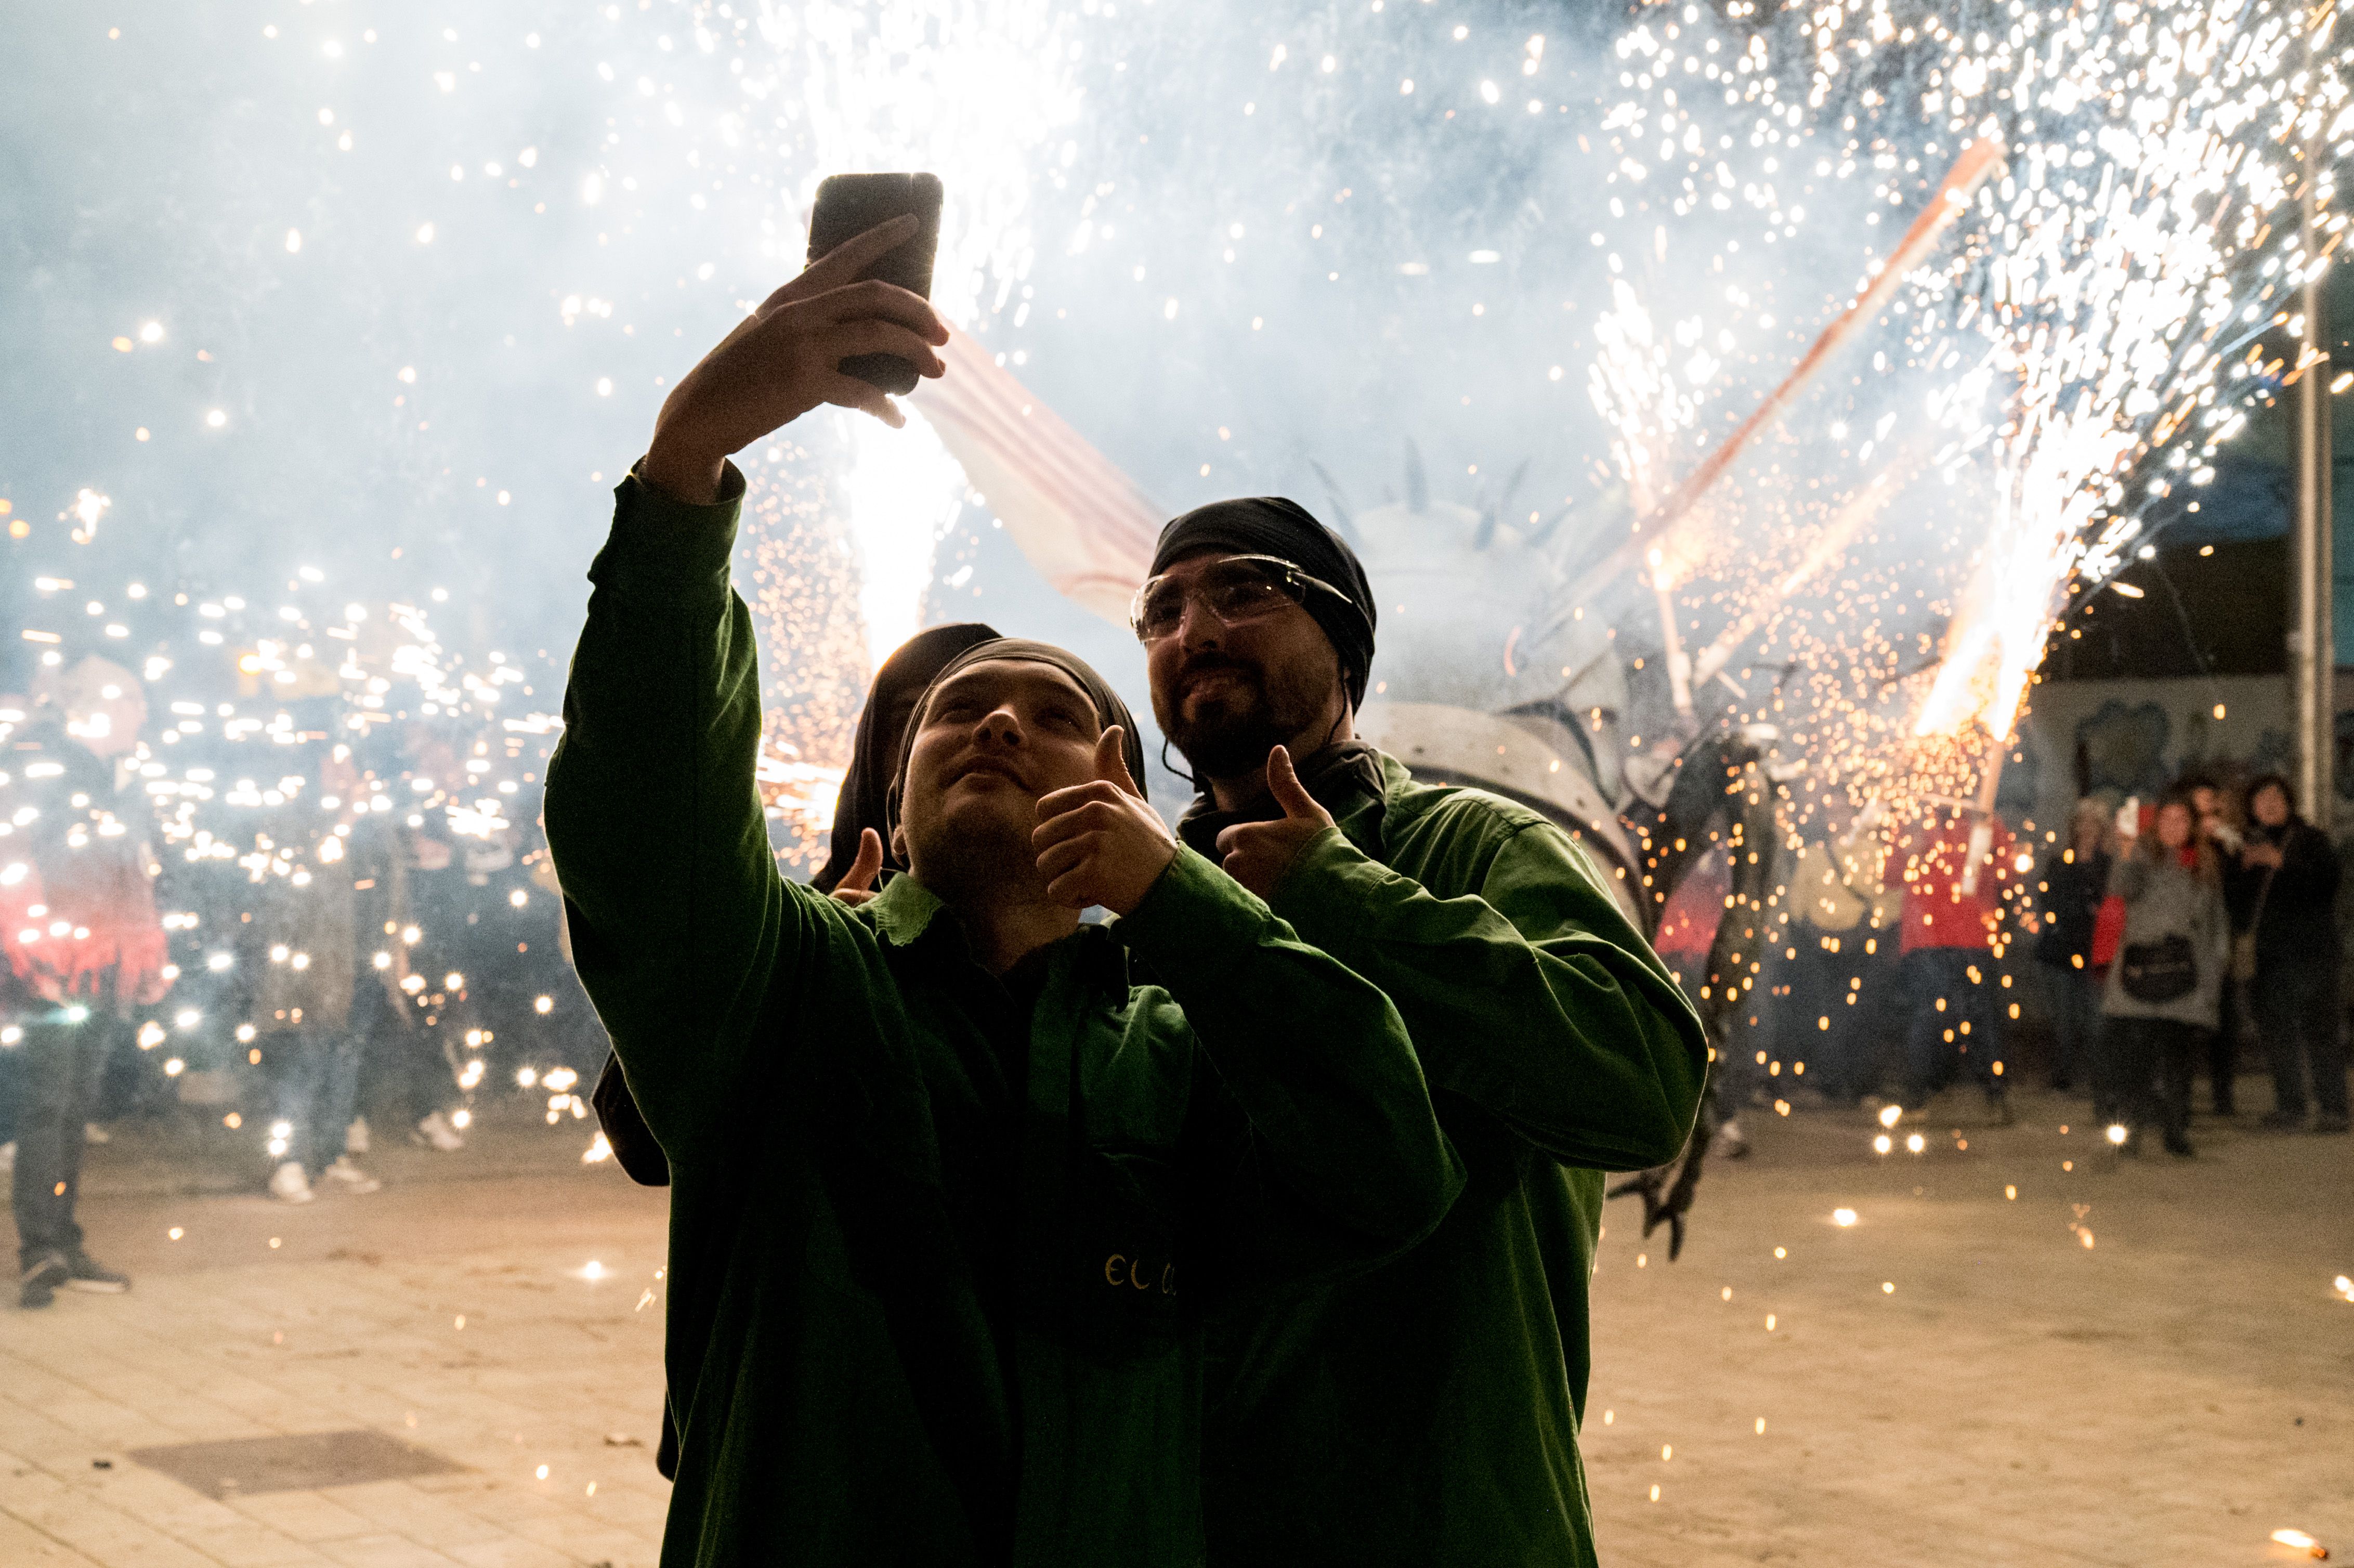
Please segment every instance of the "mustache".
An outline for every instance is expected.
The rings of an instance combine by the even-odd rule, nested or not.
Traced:
[[[944,788],[977,772],[990,772],[1007,779],[1025,789],[1031,787],[1029,781],[1012,761],[994,755],[978,754],[962,759],[951,768],[943,781]]]
[[[1207,650],[1186,658],[1176,673],[1176,681],[1181,687],[1205,674],[1222,671],[1231,672],[1264,684],[1264,673],[1255,662],[1240,659],[1215,650]]]

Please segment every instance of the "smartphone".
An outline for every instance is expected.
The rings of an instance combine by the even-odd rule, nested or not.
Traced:
[[[919,219],[917,233],[875,261],[860,277],[890,282],[928,299],[939,229],[943,186],[935,174],[840,174],[825,179],[818,188],[811,222],[808,258],[812,261],[839,245],[880,224],[910,213]],[[842,362],[839,369],[891,394],[903,395],[915,389],[919,376],[914,364],[896,355],[875,354],[854,356]]]

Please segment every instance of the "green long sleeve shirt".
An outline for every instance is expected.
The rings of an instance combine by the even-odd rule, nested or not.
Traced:
[[[1312,842],[1274,893],[1271,906],[1305,938],[1383,987],[1407,1022],[1443,1126],[1470,1173],[1467,1188],[1429,1241],[1365,1276],[1274,1293],[1215,1324],[1205,1492],[1214,1564],[1230,1565],[1590,1565],[1596,1552],[1577,1443],[1589,1367],[1587,1297],[1606,1171],[1646,1168],[1674,1157],[1694,1122],[1708,1055],[1699,1019],[1566,833],[1536,812],[1480,791],[1417,784],[1395,759],[1378,755],[1379,792],[1338,768],[1312,785],[1338,827]],[[1221,819],[1188,822],[1187,841],[1207,849]]]
[[[1198,1483],[1204,1313],[1226,1298],[1375,1264],[1430,1233],[1461,1184],[1400,1019],[1385,999],[1196,854],[1183,851],[1130,916],[1055,942],[1001,979],[975,963],[954,914],[911,876],[854,910],[779,876],[752,774],[762,717],[748,610],[728,584],[737,502],[688,507],[624,482],[573,667],[545,808],[581,974],[673,1174],[666,1361],[681,1447],[663,1564],[1194,1564],[1204,1557]],[[1129,984],[1131,955],[1161,983]]]

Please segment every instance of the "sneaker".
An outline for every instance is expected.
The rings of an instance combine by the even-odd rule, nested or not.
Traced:
[[[1750,1156],[1752,1148],[1737,1119],[1729,1119],[1721,1124],[1710,1139],[1707,1152],[1711,1158],[1722,1160],[1735,1160]]]
[[[2292,1112],[2282,1109],[2276,1109],[2264,1115],[2260,1119],[2260,1126],[2270,1130],[2290,1131],[2302,1129],[2306,1122],[2305,1115],[2301,1112]]]
[[[67,1260],[62,1254],[49,1253],[39,1257],[25,1269],[20,1281],[20,1305],[27,1309],[41,1309],[52,1305],[58,1286],[65,1281],[69,1272]]]
[[[437,1109],[419,1121],[412,1136],[413,1140],[443,1152],[454,1152],[463,1148],[464,1140],[451,1124],[444,1111]]]
[[[88,1293],[112,1295],[125,1293],[131,1288],[130,1277],[102,1266],[82,1250],[76,1249],[66,1255],[68,1277],[65,1282],[69,1288]]]
[[[371,1151],[370,1129],[365,1117],[355,1118],[347,1129],[345,1143],[345,1153],[354,1155],[366,1155]]]
[[[2312,1128],[2313,1133],[2319,1135],[2344,1135],[2349,1131],[2349,1120],[2347,1116],[2325,1114],[2317,1117]]]
[[[0,1174],[6,1174],[13,1171],[16,1152],[16,1144],[14,1140],[5,1143],[0,1143]]]
[[[278,1165],[269,1181],[269,1192],[273,1198],[290,1204],[308,1203],[314,1195],[302,1165],[299,1161],[288,1160]]]
[[[371,1193],[380,1190],[382,1182],[363,1171],[347,1155],[336,1160],[322,1172],[322,1180],[334,1182],[346,1192],[356,1194]]]
[[[111,1143],[111,1134],[105,1128],[94,1122],[86,1122],[84,1128],[85,1143],[90,1145],[101,1145]]]
[[[2187,1137],[2172,1136],[2164,1139],[2164,1148],[2168,1154],[2178,1158],[2186,1159],[2192,1158],[2196,1151]]]

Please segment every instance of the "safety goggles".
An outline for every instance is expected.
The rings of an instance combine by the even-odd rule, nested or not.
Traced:
[[[1132,599],[1129,621],[1140,642],[1150,645],[1174,634],[1182,624],[1187,601],[1199,602],[1226,627],[1242,625],[1274,613],[1286,605],[1301,605],[1311,589],[1346,599],[1339,588],[1305,573],[1295,564],[1269,555],[1241,555],[1214,561],[1183,582],[1166,573],[1148,578]]]

